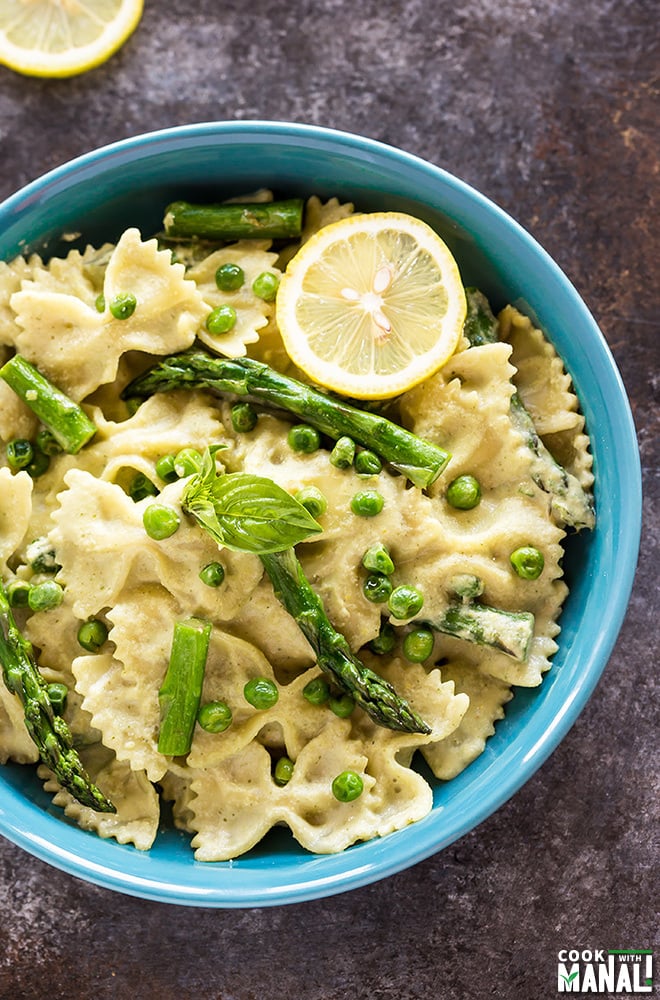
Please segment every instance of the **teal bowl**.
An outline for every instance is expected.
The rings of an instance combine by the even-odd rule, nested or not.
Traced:
[[[589,698],[607,662],[623,620],[632,587],[640,537],[641,484],[636,435],[624,387],[602,334],[571,283],[538,243],[509,216],[476,191],[438,167],[392,147],[354,135],[304,125],[264,122],[220,122],[179,127],[131,138],[79,157],[29,184],[0,205],[0,260],[33,250],[49,256],[71,248],[61,236],[80,232],[85,242],[114,241],[129,224],[148,234],[160,228],[163,206],[176,198],[221,199],[267,185],[280,196],[317,194],[352,201],[363,210],[402,210],[423,218],[437,230],[454,252],[466,283],[479,285],[498,306],[512,301],[542,327],[562,357],[576,387],[592,441],[598,520],[595,532],[569,539],[564,566],[570,593],[561,617],[561,634],[552,669],[538,689],[518,690],[483,754],[452,782],[436,784],[433,809],[424,820],[385,837],[354,846],[339,855],[315,856],[303,851],[284,828],[273,830],[259,846],[232,863],[195,863],[187,838],[167,823],[148,853],[101,839],[70,824],[42,790],[33,769],[10,765],[0,769],[0,833],[30,853],[71,874],[112,889],[153,900],[210,907],[258,907],[308,900],[342,892],[379,880],[433,855],[473,829],[515,793],[532,775],[564,737]]]

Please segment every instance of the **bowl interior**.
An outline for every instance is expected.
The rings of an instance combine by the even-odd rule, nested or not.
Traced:
[[[630,410],[618,372],[600,332],[572,285],[534,240],[496,206],[446,172],[409,155],[370,140],[318,128],[274,123],[244,122],[190,126],[142,136],[93,152],[39,179],[0,205],[0,261],[22,252],[38,251],[48,257],[78,246],[116,240],[125,227],[138,226],[145,237],[161,229],[164,205],[175,199],[219,200],[262,187],[270,187],[280,196],[313,194],[353,201],[360,210],[402,210],[423,218],[439,232],[455,254],[465,283],[478,285],[498,308],[510,301],[529,314],[545,331],[565,361],[579,395],[591,437],[596,476],[597,527],[593,533],[568,539],[564,570],[570,590],[561,618],[562,631],[552,669],[539,689],[518,689],[484,754],[450,783],[435,782],[434,807],[427,819],[380,840],[354,846],[339,856],[312,856],[300,849],[286,830],[274,830],[259,846],[233,863],[194,863],[187,838],[166,823],[153,848],[145,853],[85,833],[67,821],[42,790],[32,770],[12,765],[0,770],[0,832],[39,857],[90,881],[148,898],[211,906],[258,906],[314,898],[366,884],[416,862],[451,843],[489,815],[524,783],[560,741],[585,703],[604,668],[622,622],[631,589],[639,542],[641,495],[638,451]]]

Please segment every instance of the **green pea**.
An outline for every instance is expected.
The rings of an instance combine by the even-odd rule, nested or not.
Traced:
[[[128,488],[128,493],[132,500],[137,502],[149,496],[156,496],[159,492],[156,486],[143,473],[138,472],[133,478]]]
[[[373,572],[368,575],[364,581],[363,586],[363,594],[371,603],[383,603],[387,601],[392,592],[392,583],[389,578],[385,574]]]
[[[29,595],[32,585],[26,581],[22,580],[16,580],[7,585],[6,590],[8,601],[12,608],[29,607]]]
[[[457,509],[466,510],[471,509],[478,505],[481,499],[481,489],[478,480],[473,476],[469,474],[465,474],[457,477],[447,486],[446,496],[447,502],[453,507]]]
[[[340,718],[346,718],[350,716],[354,710],[355,706],[355,701],[351,695],[346,693],[339,696],[330,696],[328,702],[328,706],[335,715]]]
[[[404,655],[410,662],[419,663],[424,662],[432,654],[434,643],[434,636],[431,630],[424,628],[419,628],[408,633],[405,637],[403,643],[403,651]]]
[[[218,289],[226,292],[235,291],[241,288],[245,280],[245,275],[243,270],[240,266],[230,262],[228,262],[219,266],[215,274],[215,281]]]
[[[40,476],[44,476],[48,471],[50,467],[50,455],[46,455],[35,445],[31,463],[25,467],[25,471],[34,479],[39,479]]]
[[[512,566],[517,575],[523,579],[530,580],[536,580],[541,574],[544,567],[544,556],[539,550],[531,546],[524,546],[518,548],[511,553],[510,560]]]
[[[320,436],[318,431],[314,428],[305,424],[299,424],[293,426],[289,431],[287,438],[290,447],[295,451],[300,453],[311,454],[318,450],[320,443]]]
[[[64,683],[58,682],[51,682],[46,685],[46,692],[54,712],[57,715],[62,715],[66,707],[66,703],[68,694],[68,688]]]
[[[63,449],[49,430],[43,428],[36,434],[36,446],[40,451],[49,456],[52,456],[63,453]]]
[[[424,602],[422,594],[416,588],[406,585],[402,585],[395,588],[390,595],[388,602],[388,607],[391,613],[396,619],[403,620],[412,617],[420,611]]]
[[[237,313],[233,306],[228,304],[224,304],[213,309],[207,317],[205,324],[207,331],[213,335],[222,335],[230,331],[236,325],[237,319]]]
[[[28,596],[28,606],[34,612],[49,610],[59,606],[63,602],[64,592],[62,586],[53,580],[49,580],[33,585],[30,590]]]
[[[303,697],[311,704],[316,706],[324,704],[329,700],[330,694],[329,684],[321,677],[316,677],[309,681],[302,690]]]
[[[26,466],[25,470],[33,479],[37,479],[46,473],[50,466],[51,460],[50,456],[46,454],[34,446],[33,453],[33,457],[30,463]]]
[[[336,442],[330,454],[329,460],[332,465],[337,468],[344,469],[348,468],[353,464],[355,453],[355,443],[352,438],[345,436],[341,436]]]
[[[237,403],[231,407],[231,418],[233,429],[238,433],[243,433],[252,431],[255,427],[258,420],[258,416],[253,406],[249,403]]]
[[[362,558],[362,564],[365,569],[375,572],[382,573],[389,576],[394,572],[395,566],[388,549],[383,543],[376,543],[366,550]]]
[[[143,524],[146,532],[153,540],[163,540],[173,535],[178,529],[180,525],[180,518],[177,512],[172,508],[162,504],[151,504],[143,511]]]
[[[458,574],[451,578],[449,585],[450,589],[459,597],[469,599],[479,596],[484,592],[484,583],[480,578],[472,574]]]
[[[7,443],[6,450],[6,458],[8,466],[14,471],[18,471],[27,468],[33,460],[34,454],[33,446],[29,440],[18,438]]]
[[[355,515],[363,517],[373,517],[377,515],[382,511],[384,504],[384,498],[377,490],[371,489],[359,491],[353,496],[351,502],[351,510]]]
[[[347,803],[355,800],[361,796],[364,787],[362,778],[355,772],[351,770],[345,770],[335,777],[332,783],[332,791],[335,798],[340,802]]]
[[[159,477],[166,483],[170,483],[175,481],[179,478],[175,468],[176,455],[172,454],[168,454],[158,459],[155,465],[155,470]]]
[[[223,583],[225,576],[225,570],[221,563],[216,561],[208,564],[203,567],[198,574],[201,581],[209,587],[217,588]]]
[[[368,645],[370,650],[377,655],[385,655],[392,652],[396,645],[396,633],[394,627],[388,622],[382,622],[379,635],[370,641]]]
[[[95,308],[99,313],[103,313],[105,311],[106,305],[105,297],[103,293],[100,293],[97,297],[95,301]]]
[[[223,701],[216,700],[204,703],[200,707],[197,714],[197,721],[203,730],[210,733],[219,733],[225,731],[231,724],[233,718],[231,708]]]
[[[104,644],[108,637],[108,628],[102,620],[92,618],[85,622],[79,627],[77,635],[77,640],[80,646],[89,652],[96,653]]]
[[[174,460],[174,469],[178,478],[185,478],[200,471],[202,464],[202,456],[195,448],[184,448],[177,453]]]
[[[373,476],[379,474],[382,469],[382,462],[376,453],[368,450],[362,450],[355,455],[354,463],[356,471],[359,475],[366,476]]]
[[[316,487],[312,485],[302,489],[295,494],[295,498],[300,502],[314,518],[317,518],[325,513],[328,505],[327,500],[323,493]]]
[[[256,277],[252,283],[252,290],[256,296],[268,302],[273,301],[276,297],[279,285],[279,277],[269,272],[263,272]]]
[[[288,756],[284,755],[278,759],[275,765],[273,776],[275,783],[281,787],[285,786],[292,778],[294,770],[294,762]]]
[[[268,678],[262,677],[256,677],[247,682],[244,688],[244,696],[247,702],[255,708],[259,710],[266,710],[271,708],[277,703],[279,696],[278,690],[276,684]]]
[[[109,308],[111,315],[117,320],[126,320],[130,318],[136,310],[137,304],[137,300],[134,294],[130,293],[122,293],[115,296],[110,303]]]

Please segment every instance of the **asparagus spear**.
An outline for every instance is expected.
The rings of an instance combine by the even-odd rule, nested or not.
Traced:
[[[212,623],[194,618],[175,623],[170,658],[167,672],[159,692],[159,700],[162,718],[158,741],[158,751],[164,755],[179,756],[188,753],[201,697]]]
[[[331,677],[378,724],[390,729],[427,734],[431,731],[429,727],[394,690],[392,686],[353,655],[345,637],[336,631],[327,617],[323,604],[310,585],[293,549],[275,553],[262,554],[260,558],[272,582],[276,596],[295,620],[316,654],[319,667]]]
[[[61,447],[70,454],[76,454],[93,437],[97,430],[95,425],[80,406],[54,385],[20,354],[15,354],[0,370],[0,376],[36,415],[51,433]]]
[[[122,393],[123,399],[146,398],[154,393],[183,388],[204,388],[218,394],[249,395],[258,401],[299,416],[322,433],[336,440],[345,435],[378,454],[420,488],[425,488],[435,481],[449,461],[451,455],[443,449],[420,438],[393,422],[375,413],[367,412],[338,399],[329,396],[293,378],[283,375],[266,365],[250,358],[221,358],[200,350],[193,350],[166,358],[129,384]]]
[[[165,209],[164,226],[166,235],[172,237],[195,237],[204,239],[228,241],[249,238],[269,239],[292,238],[300,235],[302,228],[303,200],[296,198],[266,203],[243,203],[200,205],[182,201],[173,202]]]
[[[510,612],[500,609],[474,603],[458,603],[450,606],[441,618],[425,622],[434,630],[481,645],[485,645],[501,651],[518,660],[523,661],[527,659],[534,630],[534,615],[528,612]]]
[[[431,732],[426,725],[396,693],[392,687],[353,656],[347,641],[331,624],[320,599],[313,590],[296,556],[292,545],[316,532],[320,527],[298,500],[290,496],[270,480],[246,474],[218,474],[213,460],[207,451],[200,471],[192,478],[182,498],[182,506],[215,541],[230,548],[259,555],[273,585],[277,597],[298,625],[317,655],[319,666],[379,724],[389,728],[415,732]]]
[[[465,291],[466,295],[467,309],[464,325],[464,335],[472,347],[498,342],[499,337],[499,327],[498,322],[491,309],[488,299],[479,289],[472,287],[466,287]]]
[[[62,787],[83,805],[100,812],[115,813],[115,807],[89,778],[73,745],[72,735],[64,719],[54,713],[45,682],[41,675],[32,655],[30,643],[24,638],[16,624],[3,584],[0,581],[0,659],[5,684],[8,690],[19,698],[24,707],[26,727],[39,752],[40,759],[52,771]]]
[[[531,472],[532,478],[542,491],[549,494],[551,513],[558,524],[571,527],[578,531],[583,528],[593,529],[595,520],[593,499],[583,488],[576,477],[570,473],[555,460],[537,433],[533,420],[516,391],[511,398],[511,418],[534,456]]]
[[[555,460],[537,433],[534,423],[518,392],[512,394],[510,413],[513,421],[534,456],[531,472],[532,478],[542,491],[549,495],[552,516],[558,524],[571,527],[577,530],[594,527],[594,514],[593,499],[583,488],[577,479]],[[467,288],[466,293],[468,307],[464,328],[464,334],[472,347],[498,342],[499,336],[499,325],[487,299],[477,288]]]

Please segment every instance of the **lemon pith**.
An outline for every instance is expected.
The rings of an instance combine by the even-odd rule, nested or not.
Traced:
[[[428,225],[405,213],[387,212],[351,216],[323,228],[303,246],[292,260],[282,280],[277,298],[277,321],[289,356],[310,378],[324,386],[358,398],[387,398],[410,388],[442,366],[458,345],[465,317],[465,295],[456,262],[444,242]]]

